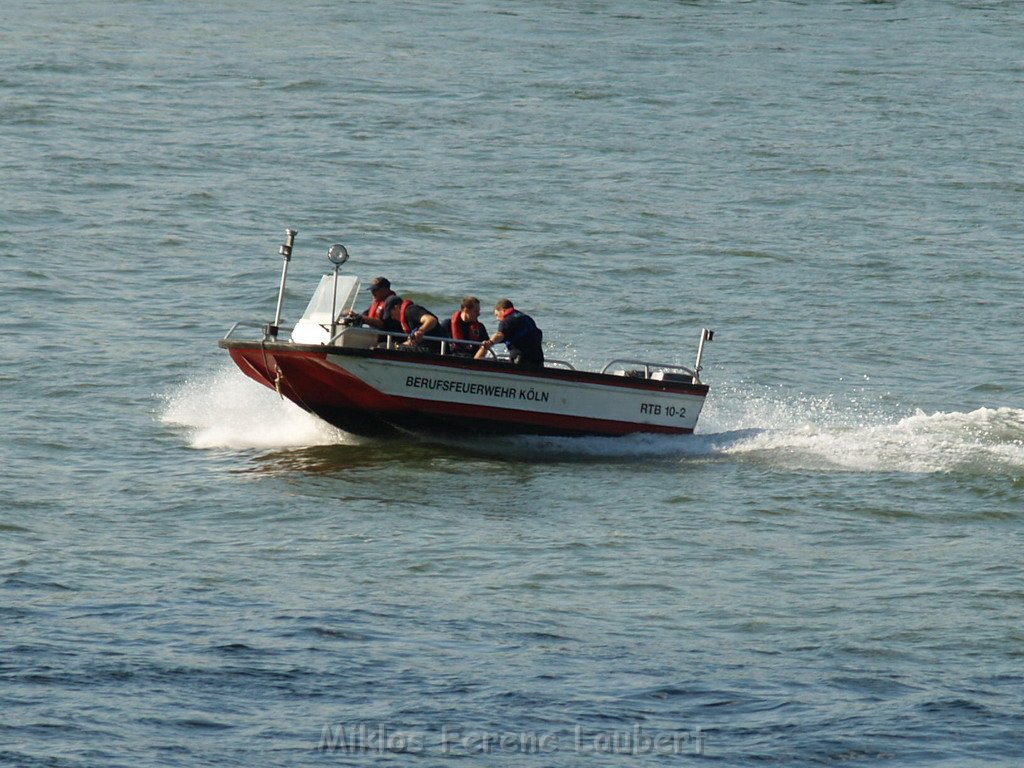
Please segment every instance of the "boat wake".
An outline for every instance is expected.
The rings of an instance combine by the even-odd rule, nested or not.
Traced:
[[[739,424],[753,433],[733,437],[715,448],[724,455],[784,469],[922,473],[963,472],[973,474],[1019,476],[1024,468],[1024,410],[1011,407],[981,408],[969,412],[897,413],[890,406],[852,401],[840,404],[829,398],[803,398],[782,401],[768,395],[738,394],[732,398],[723,397],[724,409],[708,408],[703,426],[711,432],[703,437],[714,445],[716,438],[714,430],[723,429],[719,436],[726,436]]]
[[[1024,471],[1024,410],[1013,408],[981,408],[970,412],[928,413],[918,409],[910,415],[889,412],[893,407],[854,402],[838,403],[831,398],[800,397],[791,400],[769,394],[719,387],[709,399],[696,433],[691,436],[638,435],[621,438],[509,438],[504,447],[520,455],[544,455],[565,460],[611,459],[741,461],[784,471],[822,471],[932,473],[962,472],[971,474],[1020,476]]]
[[[350,443],[356,439],[307,413],[291,402],[280,398],[272,391],[247,378],[231,364],[214,372],[198,376],[185,382],[166,397],[166,406],[161,416],[163,423],[185,428],[188,432],[191,447],[199,449],[274,449]]]
[[[877,402],[837,401],[833,398],[786,397],[772,391],[723,386],[713,390],[694,436],[639,435],[615,438],[557,438],[524,436],[482,440],[444,441],[447,446],[471,452],[521,460],[591,461],[595,460],[742,461],[784,471],[824,471],[934,473],[964,472],[972,474],[1021,476],[1024,471],[1024,408],[980,408],[969,412],[907,413]],[[234,366],[228,366],[185,382],[168,396],[161,421],[188,429],[190,446],[200,449],[281,449],[355,443],[358,439],[334,428],[242,375]]]

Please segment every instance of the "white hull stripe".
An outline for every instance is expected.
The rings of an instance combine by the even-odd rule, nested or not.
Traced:
[[[419,363],[328,355],[326,359],[385,395],[406,399],[497,408],[558,416],[609,420],[687,430],[694,428],[705,399],[699,395],[667,391],[634,390],[617,386],[606,386],[596,383],[563,381],[479,370],[433,366]]]

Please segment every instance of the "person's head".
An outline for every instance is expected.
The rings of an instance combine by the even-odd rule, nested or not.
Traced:
[[[397,295],[388,297],[384,304],[384,315],[396,321],[400,320],[401,315],[400,310],[403,299]]]
[[[390,283],[388,279],[384,277],[374,277],[369,284],[369,290],[374,297],[378,299],[386,294],[390,289]]]
[[[503,318],[508,311],[514,308],[514,306],[510,299],[504,298],[498,301],[495,306],[494,311],[495,316],[500,319]]]
[[[476,321],[480,315],[481,307],[479,299],[474,296],[467,296],[463,298],[460,308],[460,313],[463,320],[470,321]]]

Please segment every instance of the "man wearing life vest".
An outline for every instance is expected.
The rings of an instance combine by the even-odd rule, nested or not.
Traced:
[[[411,335],[402,345],[409,347],[420,346],[425,336],[438,327],[438,318],[428,310],[410,300],[395,296],[391,296],[384,302],[384,310],[386,318],[385,330],[392,330]],[[440,341],[429,341],[422,345],[435,352],[440,352]]]
[[[505,298],[498,301],[495,307],[494,313],[499,322],[498,331],[487,340],[475,355],[477,359],[483,358],[494,344],[504,342],[507,348],[513,364],[525,368],[543,368],[544,358],[542,347],[542,333],[531,317],[517,310],[509,299]]]
[[[466,296],[462,301],[460,308],[447,319],[442,322],[438,334],[443,337],[453,339],[446,348],[449,354],[464,356],[473,356],[479,347],[475,345],[454,343],[460,340],[482,342],[488,338],[486,329],[479,319],[481,308],[479,299],[474,296]]]
[[[364,313],[352,316],[361,323],[374,328],[383,330],[388,320],[385,310],[385,304],[388,299],[396,295],[391,289],[389,280],[384,277],[376,277],[370,283],[369,288],[372,298],[370,306]]]

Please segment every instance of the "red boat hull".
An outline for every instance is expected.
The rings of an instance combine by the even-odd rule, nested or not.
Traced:
[[[583,435],[617,436],[635,433],[686,434],[692,431],[708,388],[701,384],[656,381],[554,368],[526,371],[502,362],[482,361],[394,350],[364,350],[289,343],[223,340],[220,345],[227,349],[239,368],[247,375],[337,427],[354,434],[375,437],[400,434],[407,431],[467,437],[498,434]]]

